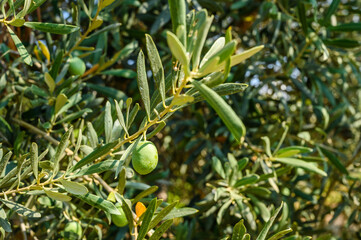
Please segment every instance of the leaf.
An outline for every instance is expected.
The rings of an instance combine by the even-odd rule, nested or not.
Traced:
[[[237,181],[234,185],[234,187],[238,187],[246,185],[252,184],[258,181],[260,177],[256,174],[251,174],[249,175],[248,175]]]
[[[168,220],[161,224],[155,231],[149,239],[150,240],[157,240],[161,238],[164,233],[168,230],[173,223],[173,219],[169,220]]]
[[[146,71],[145,64],[144,55],[142,51],[140,51],[138,55],[137,62],[137,80],[138,86],[142,100],[144,104],[145,108],[148,118],[149,121],[150,119],[151,114],[150,109],[150,104],[149,89]]]
[[[60,180],[61,183],[64,187],[66,191],[72,194],[77,195],[84,195],[88,193],[88,189],[83,185],[78,183],[69,181],[64,179]]]
[[[160,122],[156,128],[150,133],[146,135],[146,139],[150,139],[151,138],[161,131],[166,125],[167,124],[163,121],[161,122]]]
[[[24,19],[22,19],[16,18],[12,20],[9,24],[16,27],[20,27],[24,25],[25,21]],[[13,1],[8,1],[11,2]]]
[[[4,170],[7,165],[8,162],[12,155],[12,153],[10,150],[5,156],[1,158],[0,165],[0,176],[1,176]]]
[[[361,23],[359,22],[352,22],[354,23],[349,23],[341,24],[336,26],[332,26],[328,27],[328,30],[332,31],[343,32],[360,31],[361,31]]]
[[[165,101],[165,82],[164,71],[162,63],[157,49],[150,35],[146,34],[146,45],[147,53],[154,79],[158,88],[163,102]]]
[[[286,164],[287,164],[294,167],[299,167],[303,168],[312,172],[314,172],[323,176],[327,176],[327,173],[320,169],[315,165],[313,163],[307,162],[294,158],[280,158],[276,157],[272,159],[272,160]]]
[[[123,102],[123,101],[122,99],[119,103],[115,100],[114,99],[115,103],[116,109],[118,120],[120,124],[126,133],[127,134],[129,135],[127,128],[127,127],[124,120],[124,116],[122,112]]]
[[[244,225],[244,220],[242,219],[234,226],[233,230],[232,239],[230,240],[243,240],[244,236],[246,232],[246,227]]]
[[[37,144],[33,142],[31,146],[30,153],[30,157],[32,165],[33,173],[36,179],[37,181],[38,179],[38,161],[39,163],[38,156],[38,148]]]
[[[126,172],[125,168],[122,168],[122,169],[119,174],[119,177],[117,189],[119,194],[123,195],[126,183]]]
[[[95,20],[94,18],[90,25],[89,30],[90,31],[92,31],[100,27],[103,23],[103,19],[102,19],[98,16]]]
[[[99,163],[84,168],[72,175],[69,176],[72,177],[77,177],[86,175],[90,175],[96,173],[101,173],[105,171],[113,170],[115,166],[119,163],[119,160],[106,160]]]
[[[217,216],[216,220],[218,225],[220,225],[222,222],[223,217],[229,207],[232,203],[232,200],[229,200],[223,204],[219,210]]]
[[[225,44],[225,38],[223,37],[221,37],[216,40],[208,51],[203,58],[200,64],[200,68],[213,56],[223,48]]]
[[[38,212],[33,211],[18,203],[17,203],[3,199],[0,199],[8,208],[18,213],[19,215],[31,218],[40,218],[41,216],[42,215]]]
[[[299,154],[309,153],[312,152],[312,148],[305,147],[301,146],[289,146],[291,147],[286,147],[281,149],[276,152],[275,156],[278,157],[282,158],[287,157],[293,156]]]
[[[171,105],[180,105],[178,106],[190,103],[194,101],[194,97],[192,96],[185,95],[181,95],[179,96],[175,96],[177,97],[173,98]]]
[[[73,128],[71,127],[62,137],[58,146],[56,150],[56,152],[51,161],[52,162],[54,163],[54,167],[53,176],[54,176],[58,173],[59,167],[59,163],[61,159],[61,157],[65,151],[68,145],[68,141],[70,137],[71,131],[72,133]]]
[[[236,65],[240,63],[249,58],[264,48],[264,46],[262,45],[260,46],[254,47],[240,54],[231,56],[231,63],[230,65],[231,67]],[[218,68],[211,69],[215,72],[225,69],[226,64],[223,62],[216,67]],[[197,73],[193,75],[198,78],[198,77],[202,77],[204,75]]]
[[[327,10],[324,16],[324,20],[323,18],[324,23],[328,24],[330,21],[331,17],[336,11],[341,0],[333,0],[330,6]]]
[[[336,38],[338,39],[323,39],[322,41],[328,46],[338,47],[343,48],[355,48],[360,46],[361,44],[359,41],[350,39],[342,39]]]
[[[276,240],[280,239],[285,235],[293,231],[292,228],[288,228],[288,229],[283,230],[273,235],[272,237],[268,238],[268,240]]]
[[[87,133],[88,139],[90,143],[90,145],[92,148],[96,148],[98,146],[98,142],[99,142],[97,134],[91,122],[87,122],[87,131],[88,129]]]
[[[246,129],[243,123],[235,113],[231,107],[213,90],[203,84],[193,80],[193,84],[200,93],[217,113],[227,127],[231,132],[235,138],[237,142],[242,142],[242,139],[246,133]]]
[[[139,201],[143,198],[153,193],[158,190],[158,186],[152,186],[138,194],[132,201],[133,204]]]
[[[85,194],[87,195],[75,195],[76,197],[90,205],[102,210],[110,214],[119,215],[120,215],[120,213],[113,203],[102,198],[96,195],[89,193]]]
[[[115,198],[116,196],[118,203],[120,199],[122,204],[122,208],[126,216],[128,222],[129,228],[129,229],[133,229],[133,226],[134,222],[131,208],[130,201],[126,200],[121,196],[120,197],[119,193],[115,192]]]
[[[49,63],[50,61],[50,53],[48,48],[47,47],[43,42],[39,41],[38,40],[38,44],[43,54],[46,58]]]
[[[48,72],[44,73],[44,78],[45,82],[47,85],[49,89],[49,92],[52,93],[54,92],[56,85],[54,80]]]
[[[7,232],[12,232],[11,226],[7,218],[7,216],[3,208],[0,207],[0,226]]]
[[[172,54],[183,66],[184,71],[187,76],[189,72],[189,59],[188,59],[186,51],[184,47],[177,37],[172,33],[169,31],[167,31],[167,42]]]
[[[71,200],[72,199],[71,197],[61,193],[51,191],[47,190],[45,190],[43,191],[47,194],[46,195],[55,200],[67,202]]]
[[[138,137],[138,139],[130,145],[129,145],[124,153],[121,158],[120,161],[124,161],[126,166],[130,163],[126,161],[132,153],[134,148],[136,147],[139,142],[142,138],[143,137]],[[119,173],[121,169],[121,165],[119,164],[115,174],[117,176]]]
[[[226,176],[221,162],[216,156],[213,156],[212,159],[212,164],[213,168],[219,175],[220,176],[221,176],[224,180]]]
[[[126,95],[122,91],[115,89],[111,87],[102,86],[98,84],[96,84],[86,83],[86,86],[100,93],[105,95],[106,96],[119,101],[126,98]]]
[[[16,15],[16,18],[23,18],[28,12],[30,8],[32,1],[30,0],[25,0],[23,1],[24,3],[23,9]]]
[[[109,143],[111,141],[112,137],[113,121],[111,113],[111,106],[109,101],[107,101],[106,104],[105,108],[104,121],[104,126],[106,141],[106,143]]]
[[[349,174],[347,169],[346,168],[337,157],[337,156],[332,153],[324,148],[320,147],[321,152],[326,156],[331,163],[333,165],[342,173],[347,175]]]
[[[256,240],[265,240],[268,233],[274,221],[282,208],[284,203],[282,202],[281,204],[275,211],[268,222],[265,225],[258,236]]]
[[[110,75],[120,77],[132,79],[136,77],[137,75],[135,71],[126,69],[109,69],[111,70],[102,71],[101,74]]]
[[[108,6],[114,2],[116,0],[104,0],[100,1],[100,6],[98,6],[102,9]]]
[[[271,215],[269,210],[266,205],[254,196],[250,194],[246,195],[251,199],[255,206],[259,209],[262,219],[266,222],[270,219]]]
[[[33,65],[33,62],[31,57],[24,46],[21,41],[17,36],[8,25],[7,28],[12,38],[19,53],[25,63],[31,66]]]
[[[156,206],[157,200],[155,197],[150,203],[145,213],[144,212],[144,217],[140,228],[137,240],[143,240],[149,230],[149,226],[153,216],[156,209]]]
[[[309,35],[308,34],[308,28],[306,15],[306,11],[304,2],[300,1],[298,1],[298,3],[297,7],[299,20],[301,24],[301,26],[305,36]]]
[[[56,116],[57,114],[63,106],[67,103],[68,99],[66,95],[62,93],[58,95],[56,99],[55,105],[55,109],[54,112]]]
[[[136,206],[135,207],[135,211],[138,218],[142,216],[143,214],[147,209],[145,206],[142,202],[137,202]]]
[[[198,212],[198,210],[193,208],[185,207],[183,208],[173,209],[167,216],[162,219],[165,220],[181,217],[192,215]]]
[[[268,157],[272,157],[271,147],[270,144],[270,140],[268,136],[264,136],[260,138],[263,140],[265,146],[263,147],[265,147],[265,151]]]
[[[157,226],[159,222],[163,220],[174,208],[178,203],[178,201],[176,201],[162,209],[152,220],[149,226],[149,229],[151,229]]]
[[[77,163],[70,169],[70,172],[74,172],[75,170],[80,168],[86,165],[87,164],[92,162],[98,158],[100,158],[106,155],[108,155],[112,148],[113,149],[119,142],[119,140],[116,140],[116,141],[109,143],[96,149],[91,153],[82,159]]]
[[[47,32],[55,34],[69,34],[73,32],[78,31],[80,28],[77,26],[62,24],[47,23],[39,22],[28,22],[24,23],[24,25],[30,28],[32,28],[40,31]]]
[[[202,65],[198,71],[198,73],[199,75],[204,76],[212,72],[216,72],[217,70],[217,66],[222,63],[226,60],[230,58],[230,57],[234,52],[236,48],[236,41],[234,40],[229,43],[221,50],[215,54],[206,62],[205,62],[203,66]]]

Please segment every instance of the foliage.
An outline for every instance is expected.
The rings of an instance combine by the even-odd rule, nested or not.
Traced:
[[[354,1],[261,1],[241,0],[235,1],[179,0],[125,1],[111,0],[66,2],[18,0],[1,0],[1,4],[0,83],[0,139],[1,237],[11,239],[34,237],[41,239],[222,239],[308,239],[310,235],[318,239],[355,239],[360,236],[360,185],[359,142],[360,94],[359,9]],[[133,151],[137,151],[137,145],[150,140],[157,146],[159,157],[158,166],[152,173],[142,176],[134,171],[131,162]],[[120,227],[111,221],[122,214],[127,218],[128,226]],[[83,228],[73,231],[66,228],[72,224]]]

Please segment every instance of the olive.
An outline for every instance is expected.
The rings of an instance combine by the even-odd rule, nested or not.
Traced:
[[[119,227],[123,227],[127,225],[128,223],[127,219],[123,210],[121,206],[121,204],[117,203],[116,206],[120,213],[120,215],[115,215],[113,214],[111,215],[112,221],[115,225]]]
[[[142,175],[148,174],[153,171],[156,167],[158,162],[158,153],[157,149],[153,143],[149,141],[145,141],[138,143],[138,144],[133,152],[132,157],[132,162],[134,170],[138,173]]]
[[[79,58],[78,57],[74,57],[69,60],[69,72],[73,75],[83,75],[86,69],[85,63]]]

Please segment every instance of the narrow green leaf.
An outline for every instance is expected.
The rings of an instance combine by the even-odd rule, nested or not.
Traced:
[[[171,219],[175,218],[182,217],[190,215],[192,215],[198,212],[198,210],[193,208],[185,207],[184,208],[180,208],[174,209],[165,217],[162,219],[165,220]]]
[[[44,78],[45,82],[47,85],[49,89],[49,92],[52,94],[54,92],[56,85],[54,80],[48,72],[44,73]]]
[[[108,97],[119,101],[126,98],[126,97],[125,93],[119,90],[115,89],[111,87],[101,86],[103,85],[97,84],[86,83],[86,86],[102,94],[103,94]]]
[[[262,219],[266,222],[270,219],[271,215],[270,211],[269,210],[266,205],[257,198],[254,196],[250,194],[247,195],[258,209],[259,209]]]
[[[122,112],[123,102],[123,101],[122,99],[119,103],[115,100],[114,99],[115,103],[116,109],[118,120],[120,124],[126,133],[129,135],[126,124],[125,123],[124,116]]]
[[[153,193],[158,190],[158,186],[152,186],[138,194],[132,201],[132,204],[134,204],[141,200],[143,198]]]
[[[131,204],[129,200],[125,200],[119,193],[115,192],[115,198],[116,196],[118,203],[119,201],[119,197],[122,204],[122,208],[126,216],[128,222],[129,228],[130,230],[131,228],[131,232],[133,231],[134,221],[132,212],[131,208]]]
[[[31,218],[40,218],[41,216],[42,215],[38,212],[36,212],[18,203],[10,201],[4,199],[0,199],[8,208],[18,213],[19,215]]]
[[[226,176],[221,161],[215,156],[213,156],[212,159],[212,164],[213,168],[219,175],[220,176],[221,176],[224,180]]]
[[[305,147],[301,146],[289,146],[291,147],[286,147],[281,149],[276,152],[275,156],[278,157],[282,158],[287,157],[293,156],[297,154],[301,154],[308,153],[312,152],[312,148]]]
[[[173,223],[173,219],[169,220],[168,220],[161,224],[155,231],[149,239],[150,240],[156,240],[160,239],[165,232],[170,228]]]
[[[355,48],[360,46],[361,44],[361,42],[360,42],[356,40],[348,39],[344,39],[336,38],[338,39],[333,38],[335,39],[323,39],[322,41],[328,46],[338,47],[341,48]]]
[[[96,195],[89,193],[85,194],[87,195],[74,195],[78,198],[92,206],[93,206],[106,212],[110,214],[119,215],[120,213],[116,207],[115,208],[114,204]]]
[[[361,23],[359,22],[352,22],[354,23],[349,23],[341,24],[336,26],[332,26],[328,27],[328,30],[332,31],[343,32],[360,31],[361,31]]]
[[[304,2],[300,1],[298,1],[298,3],[297,7],[299,20],[301,24],[301,26],[305,36],[309,35],[308,34],[308,28],[306,15],[306,11]]]
[[[47,32],[55,34],[69,34],[73,32],[78,31],[80,28],[77,26],[62,24],[47,23],[39,22],[25,22],[24,25],[30,28],[32,28],[40,31]]]
[[[72,199],[71,197],[61,193],[51,191],[47,190],[45,190],[43,191],[47,194],[46,195],[55,200],[67,202],[71,200]]]
[[[106,104],[105,109],[104,122],[104,126],[106,141],[106,143],[109,143],[111,141],[112,137],[113,121],[111,113],[111,106],[109,101],[107,101]]]
[[[55,125],[60,124],[65,122],[68,123],[76,119],[77,119],[81,118],[84,114],[89,113],[93,112],[92,111],[90,108],[87,108],[83,109],[79,111],[75,112],[65,116],[55,123]]]
[[[82,169],[78,172],[77,171],[74,175],[70,175],[68,176],[72,178],[86,175],[90,175],[96,173],[101,173],[105,171],[113,170],[115,166],[119,163],[119,160],[106,160],[101,162]]]
[[[61,183],[64,187],[66,191],[72,194],[79,195],[84,195],[88,193],[88,189],[83,185],[79,183],[75,182],[68,181],[68,180],[63,179],[59,181],[61,182]]]
[[[200,68],[213,56],[223,48],[225,44],[225,38],[223,37],[221,37],[216,40],[208,51],[202,59],[202,60],[200,64]]]
[[[59,163],[63,154],[65,153],[65,149],[66,149],[68,145],[68,141],[71,133],[73,129],[72,126],[62,137],[58,146],[56,150],[56,152],[51,161],[54,163],[54,167],[53,176],[54,176],[58,173],[59,167]]]
[[[119,194],[122,195],[123,195],[124,189],[125,189],[126,179],[126,172],[125,168],[122,168],[122,169],[119,174],[119,177],[117,189]]]
[[[336,11],[341,0],[333,0],[331,4],[327,10],[324,16],[324,23],[328,24],[330,21],[331,17]]]
[[[265,146],[263,147],[265,147],[265,151],[268,156],[268,157],[272,157],[271,147],[270,142],[270,138],[269,140],[268,136],[264,136],[260,138],[263,140]]]
[[[12,232],[11,226],[7,218],[7,216],[3,208],[0,207],[0,226],[7,232]]]
[[[265,240],[268,233],[274,221],[282,208],[284,203],[282,202],[281,204],[275,211],[268,222],[265,225],[258,236],[256,240]]]
[[[149,226],[153,216],[156,209],[156,206],[157,200],[155,197],[150,203],[147,208],[146,213],[145,211],[144,216],[141,227],[140,227],[138,236],[137,240],[143,240],[149,230]]]
[[[272,237],[268,238],[268,240],[276,240],[281,239],[285,235],[293,231],[292,228],[288,228],[288,229],[283,230],[273,235]]]
[[[32,3],[32,1],[30,0],[24,0],[24,4],[23,8],[16,16],[16,18],[23,18],[28,12]]]
[[[54,111],[55,115],[59,112],[62,107],[67,103],[68,99],[66,95],[62,93],[58,95],[56,99],[55,105],[55,109]]]
[[[36,179],[38,179],[38,148],[37,144],[34,141],[31,146],[30,155],[32,165],[33,173]]]
[[[331,163],[333,165],[342,173],[347,175],[349,174],[347,169],[346,168],[337,157],[337,156],[332,153],[324,148],[322,148],[320,147],[321,152],[326,156]]]
[[[163,220],[163,218],[167,216],[175,207],[178,203],[178,201],[176,201],[162,209],[152,220],[149,226],[149,229],[152,229],[157,226],[159,222]]]
[[[186,1],[184,0],[168,0],[169,7],[172,23],[172,28],[174,33],[176,33],[180,26],[186,27]],[[186,35],[183,35],[180,39],[180,40],[184,45],[185,43],[185,39]]]
[[[0,162],[0,176],[1,176],[8,162],[12,155],[12,152],[10,151],[3,157],[2,158]]]
[[[200,58],[207,35],[210,27],[213,20],[213,16],[209,17],[207,11],[203,9],[196,14],[196,18],[197,24],[194,30],[197,34],[196,43],[195,41],[194,50],[192,56],[192,70],[195,71],[198,69]]]
[[[99,142],[97,134],[91,122],[87,122],[87,131],[88,129],[87,133],[88,139],[90,143],[90,145],[92,148],[96,148],[98,146],[98,142]]]
[[[70,169],[70,172],[74,172],[75,170],[80,168],[86,165],[87,164],[92,162],[98,158],[100,158],[106,155],[108,155],[112,148],[113,149],[119,142],[119,140],[116,140],[116,141],[109,143],[96,149],[91,153],[82,159],[77,163]]]
[[[243,238],[246,232],[246,227],[244,225],[244,220],[242,219],[234,226],[233,230],[232,239],[230,240],[243,240]]]
[[[219,226],[222,222],[223,216],[224,216],[227,210],[232,203],[232,200],[228,200],[227,202],[223,203],[223,204],[219,210],[217,214],[217,216],[216,220]]]
[[[272,160],[279,162],[295,167],[300,167],[305,169],[319,174],[323,176],[327,176],[327,173],[320,169],[314,164],[309,162],[307,162],[294,158],[280,158],[276,157]]]
[[[189,71],[189,59],[188,59],[186,51],[184,47],[177,37],[172,33],[168,31],[167,34],[167,42],[169,47],[171,51],[173,56],[183,65],[183,69],[186,75],[188,75]]]
[[[12,30],[8,25],[7,28],[12,38],[19,53],[22,58],[26,64],[27,64],[31,66],[33,65],[33,62],[31,57],[27,51],[25,47],[22,43],[20,39],[18,37]]]
[[[146,34],[146,46],[148,57],[153,75],[153,77],[155,81],[161,96],[163,103],[165,100],[165,82],[164,71],[162,63],[157,49],[150,35]]]
[[[16,27],[20,27],[24,25],[25,21],[24,19],[13,19],[9,24]],[[10,0],[9,2],[11,2]]]
[[[252,184],[258,181],[260,177],[256,174],[252,174],[248,175],[237,181],[234,185],[234,187],[237,187],[235,188],[242,186]]]
[[[241,120],[235,113],[231,107],[213,90],[209,88],[203,84],[196,81],[192,81],[193,85],[198,89],[200,93],[217,113],[222,120],[238,142],[241,142],[246,132],[246,128]]]
[[[151,138],[161,131],[166,125],[167,124],[163,121],[161,122],[160,122],[156,128],[150,133],[146,135],[146,138],[149,139]]]
[[[151,114],[150,109],[150,104],[149,89],[147,77],[145,64],[144,55],[142,51],[140,51],[138,55],[137,62],[137,78],[138,88],[140,92],[141,97],[144,104],[145,108],[148,118],[149,121],[150,119]]]
[[[133,108],[129,115],[129,118],[127,123],[127,127],[129,128],[135,119],[140,108],[139,104],[137,103],[136,103]]]
[[[238,164],[238,171],[242,171],[246,166],[248,164],[249,160],[246,156],[245,158],[243,158],[240,160],[239,160],[237,164]]]

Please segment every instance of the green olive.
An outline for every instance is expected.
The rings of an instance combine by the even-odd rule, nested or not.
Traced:
[[[133,167],[135,171],[142,175],[148,174],[153,171],[156,167],[158,162],[158,154],[157,149],[153,143],[149,141],[145,141],[138,143],[138,144],[133,152],[132,157],[132,161]]]
[[[113,214],[111,215],[112,221],[115,225],[119,227],[123,227],[127,225],[128,223],[127,219],[123,210],[121,206],[121,204],[117,203],[116,206],[120,213],[120,215],[113,215]]]
[[[68,223],[67,223],[64,229],[65,232],[68,232],[76,234],[78,237],[79,238],[81,237],[83,233],[82,228],[80,223],[75,221],[73,221]],[[67,239],[66,237],[65,239]]]
[[[83,75],[86,69],[85,63],[79,58],[78,57],[74,57],[69,60],[69,70],[70,74],[75,75]]]

